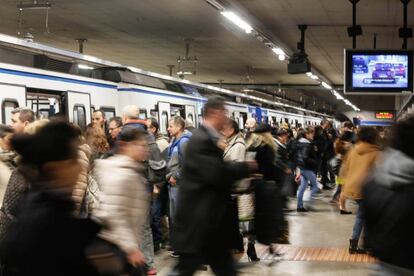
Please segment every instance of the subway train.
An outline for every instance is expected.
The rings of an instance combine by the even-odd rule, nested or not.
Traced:
[[[160,131],[166,133],[169,119],[175,115],[180,115],[184,118],[193,121],[196,127],[202,120],[202,107],[209,95],[218,94],[225,98],[229,114],[243,127],[246,120],[253,117],[260,121],[275,124],[287,123],[298,126],[313,125],[319,124],[322,119],[330,116],[281,103],[270,101],[261,98],[216,87],[144,71],[140,69],[102,61],[92,57],[39,44],[16,40],[20,43],[24,43],[24,55],[30,54],[32,61],[18,64],[4,63],[0,59],[0,100],[1,104],[0,117],[3,124],[9,123],[11,119],[11,112],[14,108],[25,106],[35,111],[39,117],[48,117],[52,108],[55,113],[63,114],[72,122],[84,129],[91,121],[91,115],[94,110],[99,109],[104,111],[107,118],[121,115],[123,107],[130,104],[136,104],[140,109],[140,118],[155,117],[160,121]],[[84,61],[89,61],[93,58],[93,66],[102,65],[96,69],[86,65]],[[11,48],[6,50],[15,55],[20,55],[22,50],[16,51]],[[39,47],[43,48],[42,54],[39,54]]]

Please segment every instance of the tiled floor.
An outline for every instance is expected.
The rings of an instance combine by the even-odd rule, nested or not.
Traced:
[[[329,203],[329,192],[325,192],[325,197],[320,200],[315,200],[312,206],[313,211],[305,214],[300,214],[293,212],[287,215],[290,227],[290,238],[291,246],[283,248],[292,250],[296,248],[302,249],[304,251],[309,250],[307,257],[299,258],[289,257],[292,251],[288,252],[287,256],[278,258],[269,255],[263,246],[257,244],[258,254],[262,256],[262,260],[256,264],[246,264],[244,257],[241,261],[243,266],[239,270],[239,275],[344,275],[355,276],[370,275],[375,265],[372,260],[364,256],[347,257],[345,253],[336,261],[329,257],[329,252],[345,252],[348,245],[348,240],[351,233],[354,219],[354,215],[340,215],[336,207]],[[176,260],[168,256],[167,252],[161,252],[156,257],[156,263],[158,271],[161,276],[167,275]],[[208,275],[213,275],[208,271],[196,274],[201,276]],[[348,203],[350,210],[355,210],[355,205],[351,202]],[[291,199],[291,206],[295,208],[295,201]],[[323,251],[325,247],[330,249]],[[363,262],[365,257],[366,262]]]

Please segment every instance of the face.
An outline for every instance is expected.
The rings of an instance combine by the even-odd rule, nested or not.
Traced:
[[[10,134],[6,134],[3,138],[0,138],[0,148],[4,150],[11,150],[10,140],[13,134],[12,133],[8,133]]]
[[[232,127],[230,123],[226,123],[224,126],[223,130],[221,131],[222,135],[226,137],[226,138],[230,138],[233,134],[234,133],[234,129]]]
[[[252,130],[254,129],[256,125],[256,121],[253,119],[248,119],[246,122],[245,126],[247,130]]]
[[[98,111],[99,112],[94,112],[92,118],[92,123],[95,125],[99,125],[97,126],[103,127],[105,120],[102,113]]]
[[[173,137],[175,137],[180,133],[182,132],[181,128],[177,125],[175,124],[171,121],[170,121],[168,126],[168,130],[169,134]]]
[[[148,132],[149,132],[154,135],[155,135],[156,131],[156,128],[152,126],[151,125],[151,120],[147,120],[146,123]]]
[[[308,132],[310,133],[306,133],[306,138],[310,141],[312,141],[314,138],[314,134],[316,133],[312,132]]]
[[[29,123],[28,121],[22,122],[19,117],[20,117],[20,113],[16,113],[12,115],[11,124],[10,126],[13,128],[15,133],[23,133],[24,129]]]
[[[286,144],[288,141],[288,135],[282,135],[277,137],[279,141],[283,144]]]
[[[121,127],[116,125],[118,124],[114,121],[111,121],[109,125],[109,130],[108,128],[109,134],[110,134],[112,139],[115,140],[119,133],[120,133],[121,129]]]
[[[147,141],[143,140],[135,140],[137,141],[127,142],[124,149],[128,152],[130,157],[136,161],[144,161],[148,159],[149,155],[149,149]]]

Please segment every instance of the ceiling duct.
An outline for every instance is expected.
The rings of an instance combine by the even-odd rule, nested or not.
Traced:
[[[69,62],[61,61],[62,60],[53,59],[45,55],[35,55],[34,58],[34,67],[37,68],[41,69],[54,71],[68,73],[70,70],[73,64]]]

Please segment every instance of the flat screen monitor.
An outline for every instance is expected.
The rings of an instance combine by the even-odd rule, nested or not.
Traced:
[[[398,94],[406,92],[413,92],[413,52],[408,50],[345,50],[345,83],[344,92],[350,94]]]

